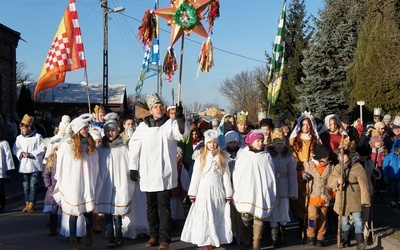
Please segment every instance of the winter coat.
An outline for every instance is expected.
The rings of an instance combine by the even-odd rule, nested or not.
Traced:
[[[291,148],[285,146],[284,150],[281,155],[275,150],[273,146],[269,146],[267,149],[271,156],[275,167],[276,189],[277,190],[276,197],[282,197],[294,199],[298,199],[298,187],[296,165],[296,160],[294,156],[293,157],[293,152]]]
[[[57,180],[54,178],[56,171],[56,166],[54,165],[50,169],[46,166],[43,171],[43,179],[44,185],[47,189],[46,194],[44,201],[44,204],[49,205],[57,205],[57,204],[53,197],[53,192],[56,185]]]
[[[383,172],[384,176],[388,176],[391,179],[400,179],[400,155],[395,153],[394,152],[395,147],[400,147],[400,140],[396,140],[393,145],[390,153],[385,156],[383,166]]]
[[[342,192],[337,192],[334,207],[335,212],[344,216],[348,216],[354,212],[362,212],[362,206],[370,206],[371,202],[370,198],[370,194],[368,181],[366,173],[362,165],[357,161],[354,163],[350,162],[344,164],[344,177],[343,175],[344,184]],[[341,164],[337,164],[328,180],[328,186],[335,190],[340,190],[338,179],[341,178]],[[340,205],[342,205],[342,213],[340,213]],[[343,194],[344,196],[343,203],[342,200]]]
[[[6,140],[1,140],[0,143],[0,168],[0,179],[3,178],[8,178],[7,171],[15,169],[15,165],[14,164],[12,155],[11,150],[9,144]]]
[[[314,198],[321,204],[315,204],[313,205],[322,206],[329,206],[330,202],[332,198],[332,190],[328,185],[328,179],[332,172],[332,165],[329,164],[324,167],[324,170],[322,174],[317,170],[315,161],[311,160],[313,161],[305,162],[304,161],[305,172],[306,172],[312,176],[313,178],[311,182],[312,184],[311,189],[310,198]]]

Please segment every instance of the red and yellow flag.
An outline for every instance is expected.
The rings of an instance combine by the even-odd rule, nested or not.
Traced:
[[[65,81],[66,72],[81,68],[86,68],[86,61],[84,55],[84,49],[82,41],[81,32],[78,20],[78,14],[76,9],[75,0],[70,0],[69,4],[60,23],[45,61],[43,65],[41,73],[35,89],[34,96],[35,102],[38,92],[43,90],[52,88]]]

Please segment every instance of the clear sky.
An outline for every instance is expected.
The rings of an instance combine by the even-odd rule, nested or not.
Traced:
[[[218,93],[218,88],[224,79],[231,78],[242,71],[253,69],[266,64],[265,52],[271,53],[283,0],[253,0],[249,1],[227,0],[220,0],[220,17],[216,20],[211,38],[214,48],[214,66],[209,73],[200,72],[199,77],[196,76],[198,66],[197,59],[200,50],[201,44],[206,39],[194,33],[185,38],[183,66],[180,62],[181,39],[177,41],[174,46],[178,63],[183,68],[181,97],[184,105],[196,102],[200,104],[215,103],[229,112],[229,102]],[[0,0],[0,23],[20,33],[25,42],[20,40],[17,49],[17,62],[24,62],[27,66],[25,73],[32,73],[34,82],[38,79],[43,64],[59,24],[70,0]],[[125,84],[127,88],[127,94],[134,94],[143,58],[143,47],[136,37],[144,12],[148,9],[154,9],[154,0],[109,0],[108,4],[111,9],[120,6],[125,6],[125,11],[121,13],[110,13],[108,54],[109,60],[109,84]],[[87,68],[89,84],[102,84],[103,74],[103,10],[100,5],[100,0],[76,0],[77,8],[87,62]],[[162,64],[170,38],[171,27],[166,26],[167,21],[160,17],[160,59]],[[163,81],[162,95],[168,104],[172,103],[172,87],[175,91],[175,101],[177,100],[179,69],[175,73],[173,82]],[[73,83],[81,83],[84,79],[84,70],[80,69],[67,73],[66,82]],[[318,10],[323,8],[323,0],[306,0],[307,12],[316,16]],[[155,76],[146,80],[142,92],[142,96],[157,91],[157,81]],[[170,7],[170,0],[159,0],[160,8]],[[203,19],[203,24],[207,29],[208,23]]]

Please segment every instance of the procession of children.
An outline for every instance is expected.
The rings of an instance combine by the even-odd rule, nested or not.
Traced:
[[[80,236],[85,238],[84,245],[89,248],[93,243],[93,234],[105,231],[105,248],[116,248],[124,245],[124,238],[150,237],[144,247],[156,247],[160,250],[171,249],[171,228],[182,222],[181,240],[206,249],[218,248],[226,244],[242,245],[256,250],[264,247],[261,238],[268,236],[274,249],[286,245],[286,224],[297,221],[302,235],[298,237],[301,243],[322,247],[326,245],[325,234],[340,232],[339,242],[342,247],[349,247],[353,229],[357,250],[363,250],[375,240],[371,235],[370,208],[374,202],[386,203],[393,208],[400,207],[400,117],[384,117],[389,123],[380,122],[381,115],[376,108],[372,127],[366,123],[363,132],[350,123],[349,116],[327,115],[320,127],[310,112],[303,112],[293,125],[281,120],[278,129],[272,119],[262,116],[254,125],[248,119],[248,113],[243,111],[222,117],[220,124],[205,126],[203,121],[185,119],[181,102],[167,109],[157,94],[151,94],[145,99],[150,113],[139,125],[133,117],[118,118],[116,113],[107,113],[102,106],[96,106],[93,114],[82,114],[72,119],[67,115],[63,116],[55,131],[55,135],[45,143],[35,127],[34,118],[26,114],[19,123],[20,133],[12,147],[2,144],[2,168],[0,179],[0,211],[4,213],[5,201],[2,181],[14,167],[12,152],[19,161],[18,170],[24,177],[23,184],[26,204],[21,212],[34,213],[38,189],[38,179],[42,177],[47,190],[43,212],[49,214],[49,236],[62,235],[69,238],[70,249],[78,249]],[[183,205],[189,205],[187,216]],[[4,141],[1,130],[0,139]]]

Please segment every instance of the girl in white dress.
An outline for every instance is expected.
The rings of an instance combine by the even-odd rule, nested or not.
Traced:
[[[232,193],[232,189],[228,164],[229,160],[229,155],[225,152],[221,151],[218,145],[218,132],[215,130],[209,130],[204,133],[205,139],[205,145],[201,150],[195,161],[192,178],[188,193],[190,199],[193,203],[189,211],[181,236],[182,241],[188,242],[211,249],[215,247],[232,242],[232,235],[229,202],[230,204]]]

